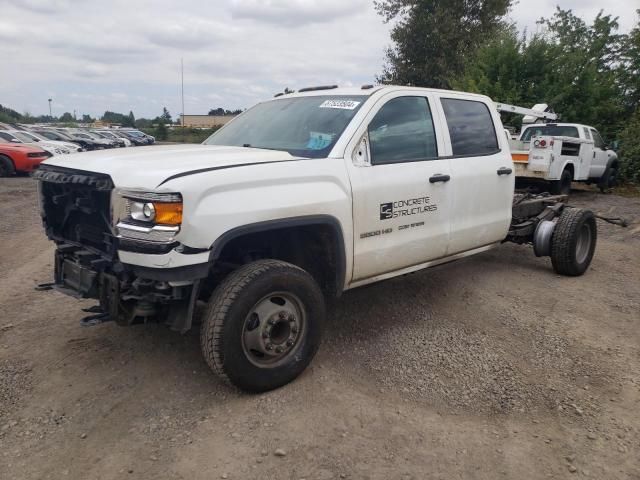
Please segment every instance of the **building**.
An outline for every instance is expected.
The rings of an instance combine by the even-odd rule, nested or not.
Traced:
[[[225,115],[221,116],[215,115],[180,115],[180,126],[184,120],[184,127],[195,128],[212,128],[224,125],[236,116],[234,115]]]

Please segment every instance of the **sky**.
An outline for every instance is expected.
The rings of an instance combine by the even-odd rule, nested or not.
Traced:
[[[164,105],[176,117],[182,111],[180,89],[180,61],[184,60],[185,110],[186,114],[205,114],[212,108],[246,108],[284,89],[327,84],[346,86],[374,83],[384,61],[384,50],[389,44],[390,25],[385,25],[375,11],[371,0],[0,0],[0,104],[33,115],[48,114],[50,97],[54,116],[67,112],[99,116],[106,110],[127,113],[132,109],[136,117],[152,118],[160,114]],[[602,0],[519,0],[509,15],[520,29],[536,30],[536,19],[553,14],[556,5],[568,9],[590,22],[602,7]],[[634,10],[640,7],[640,0],[607,0],[605,12],[619,17],[622,32],[628,32],[638,20]]]

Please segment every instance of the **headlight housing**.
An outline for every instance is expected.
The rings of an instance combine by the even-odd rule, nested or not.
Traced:
[[[176,235],[179,233],[182,222],[183,205],[182,196],[178,193],[160,193],[121,190],[114,192],[115,197],[113,203],[113,219],[116,229],[118,238],[129,241],[168,245],[174,243]]]

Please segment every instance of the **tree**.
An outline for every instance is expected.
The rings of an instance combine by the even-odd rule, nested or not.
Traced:
[[[628,110],[633,111],[640,103],[640,20],[636,26],[623,41],[622,58],[619,71],[623,87],[625,91],[625,105]],[[640,8],[635,12],[640,18]]]
[[[376,0],[375,7],[386,22],[392,21],[396,22],[391,31],[391,38],[394,45],[386,50],[386,63],[383,68],[383,72],[378,78],[378,82],[405,84],[428,87],[450,88],[452,79],[463,73],[466,63],[474,54],[478,47],[504,26],[503,19],[513,0]]]
[[[83,113],[81,122],[84,123],[92,123],[96,120],[87,114],[84,114]]]
[[[68,123],[74,122],[75,120],[73,116],[70,112],[65,112],[58,120],[59,122]]]
[[[242,111],[241,109],[231,110],[229,110],[219,107],[218,108],[212,109],[208,112],[208,115],[218,116],[231,115],[237,115],[243,112]]]
[[[12,123],[19,122],[23,120],[23,115],[12,109],[7,107],[5,107],[0,104],[0,123]]]
[[[163,112],[160,118],[164,123],[168,124],[172,123],[172,117],[170,113],[165,106],[164,108],[163,106]]]
[[[132,111],[130,111],[128,115],[124,121],[123,122],[123,126],[125,126],[133,128],[135,127],[136,121],[135,117]]]
[[[622,177],[631,181],[640,183],[640,137],[638,134],[640,131],[640,108],[636,108],[635,112],[628,123],[626,128],[620,133],[620,143],[621,173]]]
[[[158,140],[166,140],[168,137],[168,130],[164,122],[161,121],[156,127],[155,136]]]
[[[609,16],[600,13],[589,26],[569,10],[557,9],[553,17],[539,21],[545,28],[544,32],[528,37],[519,34],[514,27],[500,32],[478,49],[463,75],[452,81],[452,86],[457,89],[482,93],[498,101],[526,106],[531,106],[537,103],[548,103],[561,114],[564,121],[595,125],[607,139],[615,139],[629,113],[625,113],[625,94],[620,80],[619,69],[625,36],[617,34],[617,22]],[[519,122],[521,117],[503,116],[503,120]]]

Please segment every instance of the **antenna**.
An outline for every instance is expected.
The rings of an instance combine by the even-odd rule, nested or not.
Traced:
[[[185,129],[184,131],[185,125],[185,113],[184,90],[184,65],[183,58],[181,58],[181,87],[182,109],[182,134],[183,144],[185,140]]]

